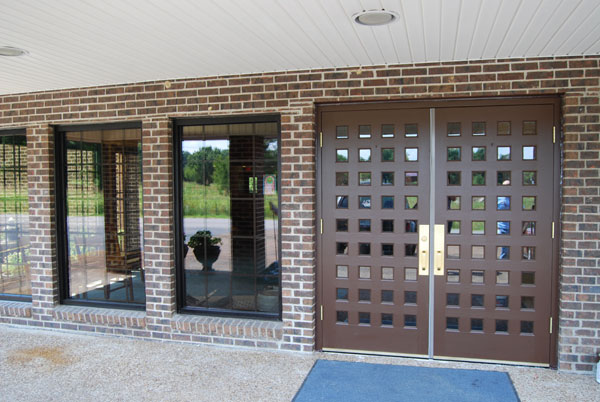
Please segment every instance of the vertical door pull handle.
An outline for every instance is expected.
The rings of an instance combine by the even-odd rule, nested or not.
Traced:
[[[444,275],[444,255],[445,239],[444,224],[435,224],[434,227],[434,275]]]
[[[418,269],[419,275],[428,276],[429,274],[429,225],[419,225],[419,234],[418,257],[419,267]]]

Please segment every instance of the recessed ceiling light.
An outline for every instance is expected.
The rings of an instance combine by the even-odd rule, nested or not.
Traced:
[[[383,9],[378,10],[368,10],[360,12],[354,15],[354,21],[362,25],[372,26],[376,26],[388,24],[394,21],[399,17],[395,12]]]
[[[29,52],[23,49],[18,48],[9,46],[0,46],[0,56],[14,57],[17,56],[27,55]]]

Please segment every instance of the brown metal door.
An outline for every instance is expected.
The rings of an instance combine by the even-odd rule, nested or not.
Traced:
[[[549,364],[551,360],[550,320],[555,302],[553,292],[556,241],[553,237],[553,219],[557,210],[556,165],[557,152],[552,140],[556,106],[553,101],[528,101],[471,102],[431,104],[337,107],[323,108],[320,117],[322,144],[319,161],[321,233],[319,247],[319,346],[326,350],[349,350],[418,355],[433,357],[510,361]],[[429,271],[421,271],[420,254],[429,265]]]
[[[365,350],[378,352],[427,355],[428,340],[428,278],[417,274],[417,226],[429,220],[429,109],[393,109],[372,111],[350,110],[323,113],[321,120],[323,143],[321,155],[321,204],[322,230],[321,243],[322,317],[322,348],[327,349]]]
[[[438,356],[526,362],[548,364],[550,360],[550,323],[552,300],[552,270],[553,262],[552,241],[554,197],[553,138],[553,105],[506,106],[457,108],[441,108],[435,110],[436,152],[436,224],[445,225],[445,274],[435,277],[434,355]]]

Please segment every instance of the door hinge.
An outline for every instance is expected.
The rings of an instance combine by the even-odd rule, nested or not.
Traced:
[[[320,234],[323,234],[323,219],[320,219]]]
[[[321,305],[320,308],[320,318],[322,322],[323,320],[323,305]]]
[[[553,332],[553,319],[554,318],[550,317],[549,324],[549,333],[552,334]]]
[[[323,143],[323,134],[321,130],[320,135],[320,146],[322,149]]]
[[[556,142],[556,126],[553,126],[553,144],[557,143]]]
[[[552,221],[552,239],[556,238],[555,237],[555,223],[556,222]]]

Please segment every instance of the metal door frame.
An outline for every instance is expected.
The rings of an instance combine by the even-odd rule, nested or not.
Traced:
[[[551,243],[553,249],[551,273],[551,286],[550,293],[551,307],[550,340],[550,367],[557,368],[558,352],[559,261],[561,229],[560,212],[562,190],[560,186],[562,170],[562,128],[560,112],[561,98],[557,96],[526,96],[516,97],[472,98],[447,100],[443,99],[371,102],[326,103],[315,105],[317,126],[315,151],[316,159],[316,216],[315,227],[317,236],[316,249],[316,336],[315,346],[317,350],[323,350],[323,307],[321,303],[323,290],[322,251],[322,183],[321,174],[323,170],[321,153],[322,147],[322,113],[359,108],[363,111],[422,107],[430,109],[430,206],[430,218],[435,216],[435,110],[441,108],[454,108],[458,107],[534,105],[544,104],[553,106],[553,124],[554,128],[553,139],[553,196],[552,219],[556,224]],[[334,350],[329,348],[324,351],[333,351],[370,354],[380,354],[392,356],[424,357],[434,359],[434,290],[434,273],[429,274],[429,315],[428,356],[388,353],[381,353],[359,350]],[[528,363],[480,359],[443,357],[444,360],[453,360],[491,362],[525,365]],[[433,239],[434,225],[430,222],[429,238]],[[433,267],[434,253],[429,252],[429,265]],[[531,366],[541,366],[532,362]]]

